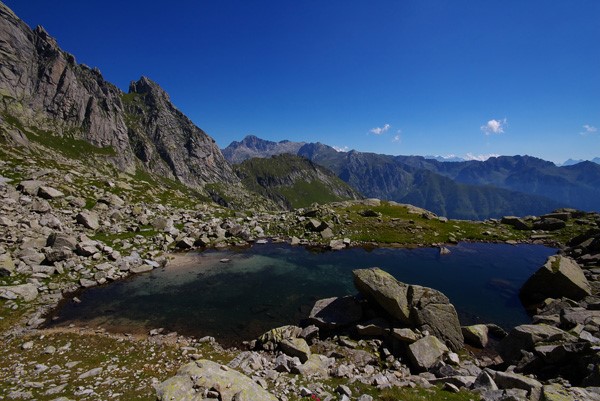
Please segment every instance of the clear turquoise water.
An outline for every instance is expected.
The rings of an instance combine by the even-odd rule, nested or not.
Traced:
[[[77,295],[83,301],[79,304],[67,302],[53,314],[57,318],[51,325],[83,324],[132,333],[162,327],[184,334],[197,336],[212,335],[225,344],[234,344],[242,340],[254,338],[266,330],[280,325],[297,323],[307,315],[316,299],[357,293],[352,282],[351,270],[376,266],[386,270],[401,281],[435,288],[445,293],[458,310],[461,323],[492,322],[507,328],[527,322],[528,317],[518,298],[518,290],[527,278],[544,263],[547,257],[555,253],[555,249],[537,245],[476,244],[462,243],[450,248],[451,254],[440,256],[437,248],[409,249],[378,248],[371,250],[356,248],[335,252],[318,252],[282,244],[264,244],[241,250],[209,251],[196,254],[191,264],[181,267],[160,269],[125,280],[86,290]],[[229,263],[219,263],[222,258],[230,259]]]

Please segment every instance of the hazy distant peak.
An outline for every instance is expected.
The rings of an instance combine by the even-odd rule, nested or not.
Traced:
[[[598,164],[600,164],[600,157],[597,157],[590,160],[578,159],[572,159],[570,158],[563,163],[561,164],[556,164],[559,166],[570,166],[578,164],[584,162],[589,161]]]
[[[277,142],[262,139],[254,135],[248,135],[240,141],[234,141],[222,151],[223,154],[228,161],[232,163],[237,164],[252,158],[265,158],[282,154],[291,154],[296,155],[305,142],[293,142],[288,140],[284,140]]]
[[[452,154],[451,155],[441,156],[442,155],[438,155],[432,156],[434,155],[428,155],[424,156],[425,159],[429,159],[438,161],[443,162],[460,162],[465,161],[465,159]]]

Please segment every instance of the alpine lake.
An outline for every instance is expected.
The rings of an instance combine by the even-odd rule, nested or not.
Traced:
[[[441,255],[439,248],[373,248],[350,248],[339,251],[324,251],[278,243],[267,243],[241,249],[209,250],[187,254],[181,263],[75,293],[81,302],[74,302],[72,298],[66,300],[50,315],[49,327],[80,326],[101,327],[109,331],[128,333],[147,333],[150,329],[159,328],[197,337],[214,336],[220,343],[230,346],[255,338],[269,329],[288,324],[296,324],[307,318],[314,303],[317,299],[356,294],[351,270],[379,266],[402,282],[435,288],[447,295],[458,311],[461,324],[494,323],[508,329],[530,320],[518,297],[519,287],[557,250],[543,245],[518,245],[479,243],[462,243],[448,247],[450,254]]]

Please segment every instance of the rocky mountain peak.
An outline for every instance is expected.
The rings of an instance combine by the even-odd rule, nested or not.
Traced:
[[[50,35],[43,26],[39,25],[37,25],[33,32],[40,39],[47,42],[53,46],[58,48],[58,45],[55,39],[51,36]]]
[[[26,26],[26,24],[21,20],[18,17],[11,9],[1,2],[0,3],[0,16],[3,20],[10,21],[14,24],[18,23],[22,24]]]
[[[291,154],[295,155],[306,142],[294,142],[287,140],[283,140],[278,142],[261,139],[254,135],[248,135],[240,141],[233,141],[227,148],[223,149],[223,153],[226,159],[233,163],[240,163],[248,159],[256,157],[263,158],[283,154]]]
[[[129,88],[129,93],[135,93],[143,95],[149,95],[154,98],[159,99],[165,102],[170,102],[170,98],[166,91],[158,84],[146,76],[142,76],[138,81],[131,81]]]

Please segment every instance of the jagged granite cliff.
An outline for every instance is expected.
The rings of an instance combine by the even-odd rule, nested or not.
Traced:
[[[1,136],[7,141],[35,147],[36,138],[47,140],[53,136],[85,141],[99,148],[106,149],[104,158],[124,171],[132,173],[139,169],[180,181],[188,186],[201,187],[208,183],[239,184],[239,181],[212,138],[196,126],[171,103],[167,94],[156,84],[144,77],[130,85],[130,93],[126,94],[103,78],[99,70],[77,63],[73,56],[61,50],[56,41],[41,26],[32,30],[7,7],[0,2],[0,90]]]

